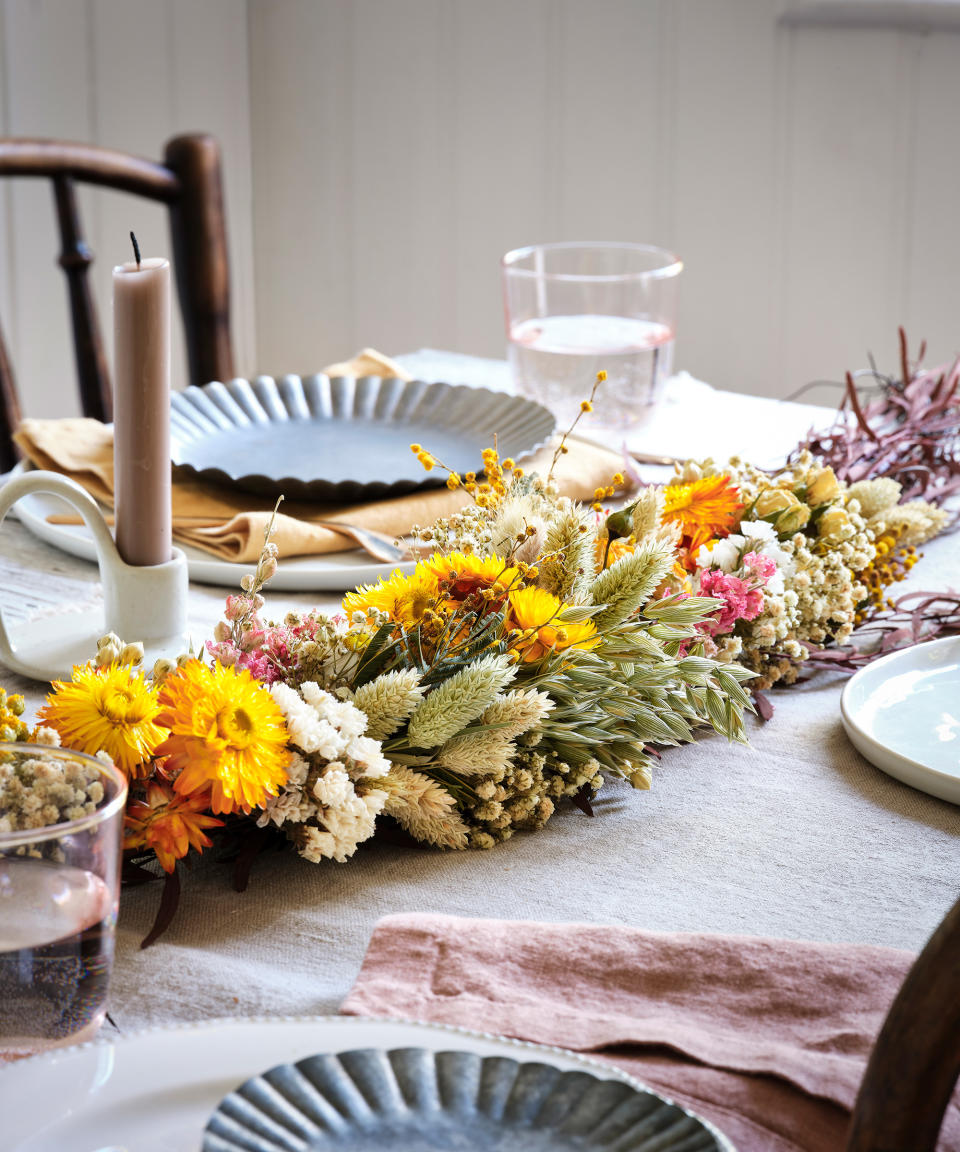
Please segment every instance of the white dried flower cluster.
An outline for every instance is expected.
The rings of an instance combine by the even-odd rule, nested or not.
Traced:
[[[447,517],[439,518],[429,526],[414,525],[410,534],[416,544],[435,547],[439,552],[458,551],[469,554],[485,555],[491,553],[491,526],[488,512],[472,503],[459,512]]]
[[[0,763],[0,832],[12,832],[44,828],[92,814],[103,801],[105,793],[100,775],[95,769],[75,760],[62,760],[47,756],[30,756],[9,753]]]
[[[931,539],[944,529],[949,518],[948,513],[924,500],[915,500],[899,504],[903,488],[897,480],[887,477],[863,481],[850,486],[846,494],[848,508],[858,506],[868,528],[878,537],[888,531],[897,538],[898,545],[916,547]]]
[[[390,768],[377,740],[363,734],[368,721],[364,713],[348,701],[338,699],[314,682],[305,682],[298,691],[281,682],[271,685],[271,695],[284,714],[295,752],[288,770],[288,781],[276,797],[269,798],[257,822],[261,827],[271,823],[285,830],[303,857],[313,862],[329,857],[341,863],[354,853],[358,845],[373,834],[376,817],[383,808],[388,794],[375,783],[386,776]]]
[[[465,805],[463,815],[470,828],[469,845],[475,848],[488,849],[510,838],[518,831],[533,831],[539,829],[549,820],[559,799],[571,796],[585,788],[595,792],[601,785],[601,766],[597,760],[589,760],[575,768],[560,761],[555,753],[546,753],[535,747],[521,747],[506,770],[492,772],[474,784],[475,802]]]
[[[818,645],[831,641],[841,644],[845,643],[853,630],[857,607],[867,596],[867,589],[855,579],[850,563],[840,548],[821,554],[806,537],[799,534],[792,541],[795,569],[791,585],[797,596],[797,638]],[[855,564],[858,571],[866,566],[867,562]],[[851,542],[849,548],[858,547]]]
[[[734,656],[761,675],[755,686],[762,689],[782,678],[789,682],[796,678],[796,664],[807,657],[806,644],[845,643],[854,628],[857,609],[868,593],[855,574],[865,569],[875,557],[874,534],[861,512],[862,507],[828,469],[804,451],[785,471],[774,477],[735,457],[721,469],[710,460],[685,468],[684,482],[724,470],[738,487],[746,510],[739,533],[719,541],[697,558],[731,572],[746,551],[762,552],[777,563],[778,573],[764,589],[764,609],[754,621],[738,623],[739,654],[728,644],[723,656]],[[872,494],[883,501],[896,494],[883,485]]]

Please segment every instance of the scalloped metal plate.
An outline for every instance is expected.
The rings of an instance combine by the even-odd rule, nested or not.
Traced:
[[[205,1128],[202,1152],[435,1152],[549,1152],[721,1152],[725,1147],[710,1129],[681,1107],[622,1081],[602,1079],[587,1071],[564,1071],[543,1062],[524,1062],[501,1056],[481,1056],[472,1052],[408,1048],[385,1051],[374,1049],[315,1055],[291,1064],[283,1064],[249,1080],[222,1100]]]
[[[545,407],[524,398],[480,388],[375,377],[349,378],[317,374],[305,377],[288,375],[277,380],[268,376],[188,388],[171,396],[171,447],[173,464],[183,472],[217,483],[234,485],[261,495],[346,503],[396,496],[444,482],[445,473],[425,473],[409,446],[418,442],[457,472],[482,471],[481,452],[496,439],[501,456],[522,459],[537,450],[554,432],[555,420]]]

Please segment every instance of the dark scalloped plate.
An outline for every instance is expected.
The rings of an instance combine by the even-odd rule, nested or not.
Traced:
[[[551,1065],[463,1051],[434,1052],[416,1047],[389,1051],[366,1049],[336,1054],[321,1054],[275,1068],[249,1080],[222,1100],[205,1129],[202,1152],[475,1152],[730,1152],[732,1146],[699,1119],[656,1094],[620,1080],[604,1080],[586,1071],[563,1071]]]
[[[554,432],[555,420],[545,407],[524,398],[480,388],[375,377],[352,378],[317,375],[216,382],[174,393],[171,402],[171,455],[179,473],[238,487],[265,496],[345,503],[379,499],[443,484],[445,472],[425,472],[409,447],[418,442],[456,472],[482,471],[482,450],[497,441],[501,457],[525,458],[542,446]]]

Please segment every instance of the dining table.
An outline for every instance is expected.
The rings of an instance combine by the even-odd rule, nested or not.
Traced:
[[[772,718],[749,717],[747,746],[710,734],[689,745],[666,749],[648,792],[610,781],[594,802],[592,817],[568,804],[537,834],[519,834],[489,851],[439,851],[377,836],[346,863],[311,863],[293,853],[268,853],[255,860],[245,891],[234,890],[231,867],[204,856],[183,869],[181,905],[158,942],[141,949],[156,914],[161,884],[149,883],[123,890],[107,1029],[126,1034],[151,1026],[228,1017],[324,1015],[337,1012],[357,975],[375,924],[387,914],[410,911],[506,920],[621,925],[642,929],[880,945],[918,951],[960,891],[960,807],[913,789],[877,769],[856,751],[842,730],[839,704],[845,673],[816,671],[788,689],[771,690]],[[832,408],[725,392],[683,375],[671,383],[660,406],[625,442],[635,455],[751,455],[762,465],[785,454],[810,428],[831,422]],[[0,528],[0,608],[10,622],[46,615],[99,611],[98,568],[38,540],[10,517]],[[419,378],[508,388],[505,363],[424,349],[398,360]],[[903,588],[942,590],[955,583],[960,559],[960,536],[948,534],[926,546]],[[189,619],[195,637],[210,636],[231,588],[194,583],[190,588]],[[337,610],[341,593],[334,591],[270,592],[263,615],[280,620],[289,610]],[[0,685],[26,697],[28,719],[34,717],[49,686],[0,670]],[[636,463],[643,479],[663,479],[664,469]],[[625,438],[612,432],[608,442],[618,448]]]

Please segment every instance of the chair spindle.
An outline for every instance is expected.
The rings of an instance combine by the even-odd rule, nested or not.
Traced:
[[[7,472],[17,463],[18,453],[11,437],[20,421],[21,411],[12,368],[1,328],[0,330],[0,472]]]
[[[96,310],[87,275],[93,256],[82,236],[74,182],[71,177],[60,174],[52,178],[62,247],[59,262],[67,277],[83,415],[105,422],[112,420],[112,395]]]

